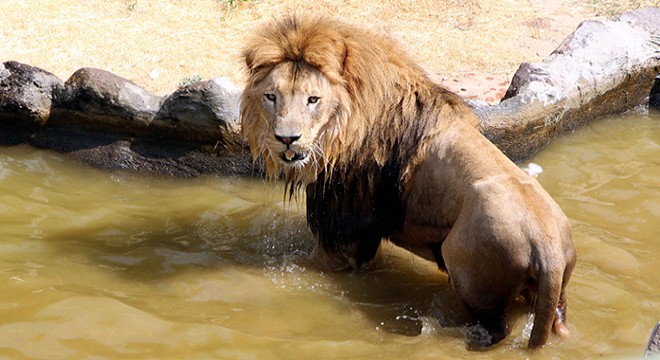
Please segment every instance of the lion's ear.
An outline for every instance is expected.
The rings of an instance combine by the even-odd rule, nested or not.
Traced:
[[[262,45],[260,46],[252,46],[244,50],[242,55],[251,81],[257,82],[262,80],[267,74],[270,68],[274,66],[282,57],[280,50],[272,46]]]
[[[253,48],[244,51],[243,56],[248,72],[252,75],[267,66],[267,64],[269,61],[269,57],[265,56],[263,49]]]
[[[342,77],[343,78],[346,71],[346,62],[348,53],[346,43],[344,40],[335,43],[335,46],[337,50],[338,57],[340,68],[340,72],[339,72]]]
[[[305,52],[304,56],[304,60],[311,65],[317,68],[331,81],[335,83],[344,83],[345,62],[347,51],[346,45],[344,40],[340,38],[326,41],[311,42]]]
[[[255,67],[255,56],[254,51],[252,51],[248,49],[247,48],[244,52],[243,50],[242,56],[243,58],[247,69],[250,74],[252,73]]]
[[[330,79],[332,81],[336,83],[345,83],[345,78],[344,78],[347,55],[347,50],[346,43],[344,39],[336,39],[333,43],[332,59],[328,59],[325,66],[329,69],[324,69],[326,74]]]

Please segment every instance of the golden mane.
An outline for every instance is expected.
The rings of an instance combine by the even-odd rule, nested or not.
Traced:
[[[269,160],[259,138],[260,128],[261,94],[250,94],[249,90],[266,77],[275,65],[285,62],[304,62],[318,69],[334,84],[341,84],[345,92],[342,106],[329,121],[336,123],[332,136],[326,136],[323,144],[324,156],[327,163],[322,165],[332,171],[341,170],[349,164],[351,169],[360,168],[375,160],[381,166],[395,153],[405,165],[400,176],[403,177],[423,154],[427,137],[432,137],[437,132],[439,113],[464,104],[458,97],[430,81],[424,72],[388,37],[335,20],[321,16],[294,14],[264,25],[249,39],[243,53],[249,76],[244,94],[241,101],[242,127],[255,157],[262,156],[268,177],[276,177],[283,170],[279,161]],[[293,174],[285,174],[287,183],[303,184],[302,178]],[[342,171],[347,177],[355,171]]]

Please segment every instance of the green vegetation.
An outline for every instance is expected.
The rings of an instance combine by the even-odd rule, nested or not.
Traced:
[[[234,7],[236,6],[238,2],[246,2],[251,0],[216,0],[220,3],[226,3],[228,7]]]
[[[186,77],[179,82],[178,86],[181,87],[182,87],[195,83],[199,82],[202,80],[201,75],[197,74],[194,74],[194,75],[187,77]]]

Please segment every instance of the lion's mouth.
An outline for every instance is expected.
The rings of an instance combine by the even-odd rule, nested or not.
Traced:
[[[283,162],[287,164],[291,164],[296,163],[296,162],[305,160],[307,156],[306,152],[301,153],[294,151],[290,149],[287,149],[280,154],[280,158]]]

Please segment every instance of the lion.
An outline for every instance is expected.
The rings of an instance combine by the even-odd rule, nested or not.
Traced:
[[[477,322],[487,330],[488,336],[468,343],[469,348],[485,348],[502,340],[508,333],[504,313],[509,304],[522,294],[533,294],[535,319],[528,346],[536,349],[546,344],[552,330],[565,337],[566,287],[576,261],[568,218],[537,181],[523,172],[481,134],[479,119],[459,96],[432,82],[423,70],[392,40],[385,36],[325,16],[293,14],[262,25],[248,41],[242,53],[248,77],[241,99],[241,129],[249,144],[254,159],[263,163],[267,177],[273,179],[284,178],[289,199],[299,190],[305,189],[307,222],[317,242],[310,256],[323,267],[337,270],[360,267],[374,258],[383,238],[437,264],[448,275],[453,289]]]

